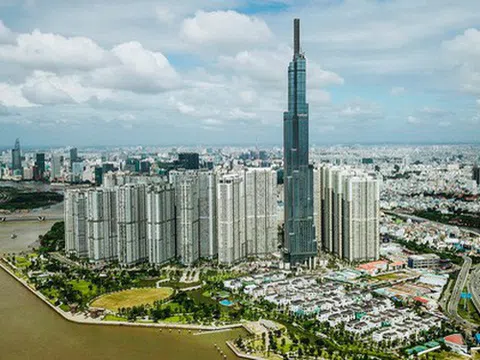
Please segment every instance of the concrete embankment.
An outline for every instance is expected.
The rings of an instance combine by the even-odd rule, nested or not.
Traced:
[[[263,358],[251,355],[245,354],[239,351],[236,347],[231,341],[227,341],[226,343],[227,345],[230,349],[237,357],[246,359],[255,360],[266,360]]]
[[[160,328],[191,330],[213,331],[233,329],[244,327],[244,324],[236,324],[221,326],[211,326],[183,324],[161,323],[136,323],[112,321],[104,321],[97,319],[93,319],[84,315],[78,315],[65,312],[51,303],[43,294],[33,288],[23,279],[19,277],[6,265],[0,259],[0,267],[46,304],[59,315],[68,321],[79,324],[98,325],[121,326],[141,327]]]

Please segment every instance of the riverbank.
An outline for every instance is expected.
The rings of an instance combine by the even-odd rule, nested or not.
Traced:
[[[214,331],[233,329],[242,328],[249,332],[247,327],[242,324],[235,324],[219,326],[196,325],[192,324],[159,323],[139,323],[115,321],[105,321],[88,317],[84,315],[79,315],[66,312],[52,304],[44,295],[30,286],[27,281],[19,277],[6,265],[0,260],[0,267],[7,273],[40,299],[65,320],[79,324],[98,325],[121,326],[139,327],[158,328],[185,330]]]

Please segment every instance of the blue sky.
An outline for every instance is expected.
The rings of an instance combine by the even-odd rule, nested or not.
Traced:
[[[282,144],[282,114],[286,106],[286,68],[291,57],[292,19],[301,17],[302,47],[308,59],[308,100],[310,104],[310,136],[312,144],[480,142],[480,2],[475,0],[382,0],[255,0],[182,0],[175,2],[161,0],[119,1],[93,0],[0,0],[0,146],[12,146],[17,136],[26,145],[84,145],[177,144]]]

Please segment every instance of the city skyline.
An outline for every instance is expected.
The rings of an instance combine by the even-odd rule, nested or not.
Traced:
[[[277,118],[287,97],[283,66],[292,53],[288,25],[293,17],[300,17],[309,35],[303,42],[309,50],[310,68],[308,102],[316,107],[311,116],[310,144],[355,143],[421,143],[478,143],[480,129],[478,72],[475,66],[478,54],[472,51],[479,44],[480,4],[469,0],[456,5],[446,0],[407,4],[396,1],[323,2],[257,1],[232,0],[227,2],[186,1],[173,6],[161,1],[111,4],[101,1],[77,5],[74,13],[70,2],[28,2],[24,4],[0,1],[0,91],[2,95],[0,109],[0,145],[7,147],[19,136],[23,144],[61,146],[73,143],[78,146],[152,144],[280,144],[282,130]],[[90,15],[91,6],[97,9],[87,28],[85,18]]]

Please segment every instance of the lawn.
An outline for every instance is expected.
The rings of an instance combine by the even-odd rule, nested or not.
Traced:
[[[472,300],[461,299],[458,306],[458,312],[461,317],[471,322],[476,324],[480,324],[480,315],[477,311],[472,301]],[[464,302],[467,301],[467,305],[465,309],[465,307]]]
[[[427,355],[429,356],[428,359],[441,360],[462,360],[466,358],[462,356],[451,352],[447,352],[443,351],[441,352],[432,352],[427,354],[420,357],[420,359],[427,359]]]
[[[163,288],[136,288],[108,294],[102,296],[94,301],[90,306],[108,309],[114,311],[118,311],[119,308],[125,308],[142,305],[152,304],[156,301],[166,299],[173,295],[174,290],[171,288],[161,287]]]
[[[105,321],[114,321],[123,322],[127,322],[127,319],[122,317],[110,314],[108,314],[102,319]]]
[[[385,274],[373,277],[372,279],[378,281],[393,281],[403,279],[409,277],[404,273],[391,273],[389,274]]]

